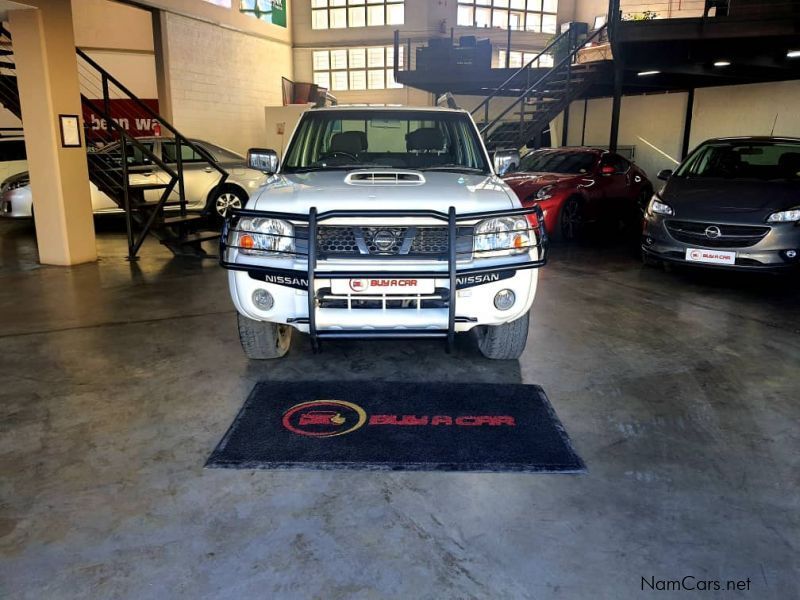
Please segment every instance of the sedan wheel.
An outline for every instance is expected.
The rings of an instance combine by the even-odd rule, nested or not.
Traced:
[[[220,219],[224,219],[226,217],[230,210],[237,210],[243,208],[243,201],[234,191],[225,191],[218,196],[215,202],[215,208],[217,215]]]

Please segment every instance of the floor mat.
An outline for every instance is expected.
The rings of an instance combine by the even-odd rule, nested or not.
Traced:
[[[206,462],[207,467],[255,469],[303,468],[324,469],[554,472],[576,473],[585,471],[585,464],[573,449],[568,436],[540,386],[511,384],[419,383],[342,381],[338,382],[263,382],[256,385],[228,431]]]

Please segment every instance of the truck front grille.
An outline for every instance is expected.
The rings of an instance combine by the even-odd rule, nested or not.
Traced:
[[[449,293],[448,288],[436,288],[433,294],[371,294],[335,295],[331,292],[331,288],[321,288],[317,294],[318,308],[333,308],[354,310],[359,309],[419,309],[444,308],[448,307]]]
[[[371,226],[367,227],[345,226],[319,226],[317,232],[317,252],[320,259],[343,257],[350,257],[354,258],[368,256],[382,257],[397,256],[419,257],[433,259],[446,259],[448,251],[448,228],[439,226]],[[457,250],[461,259],[464,253],[470,253],[472,246],[472,227],[463,227],[458,229]],[[298,237],[307,237],[307,229],[301,232],[298,227]]]

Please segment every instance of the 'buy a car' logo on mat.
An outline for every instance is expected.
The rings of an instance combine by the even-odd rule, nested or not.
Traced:
[[[295,434],[313,437],[332,437],[351,433],[365,425],[372,426],[388,426],[475,427],[485,426],[494,427],[505,426],[516,427],[514,416],[504,415],[462,415],[458,416],[442,415],[407,415],[377,414],[368,416],[365,410],[354,403],[338,400],[317,400],[297,404],[284,413],[282,423],[285,428]]]

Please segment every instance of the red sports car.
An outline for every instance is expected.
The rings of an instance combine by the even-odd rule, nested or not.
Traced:
[[[644,172],[634,164],[617,154],[594,148],[557,148],[536,150],[524,156],[518,169],[504,178],[526,207],[536,203],[543,209],[546,229],[551,238],[557,241],[573,240],[584,225],[600,221],[641,223],[642,211],[647,205],[653,193],[653,187]]]

